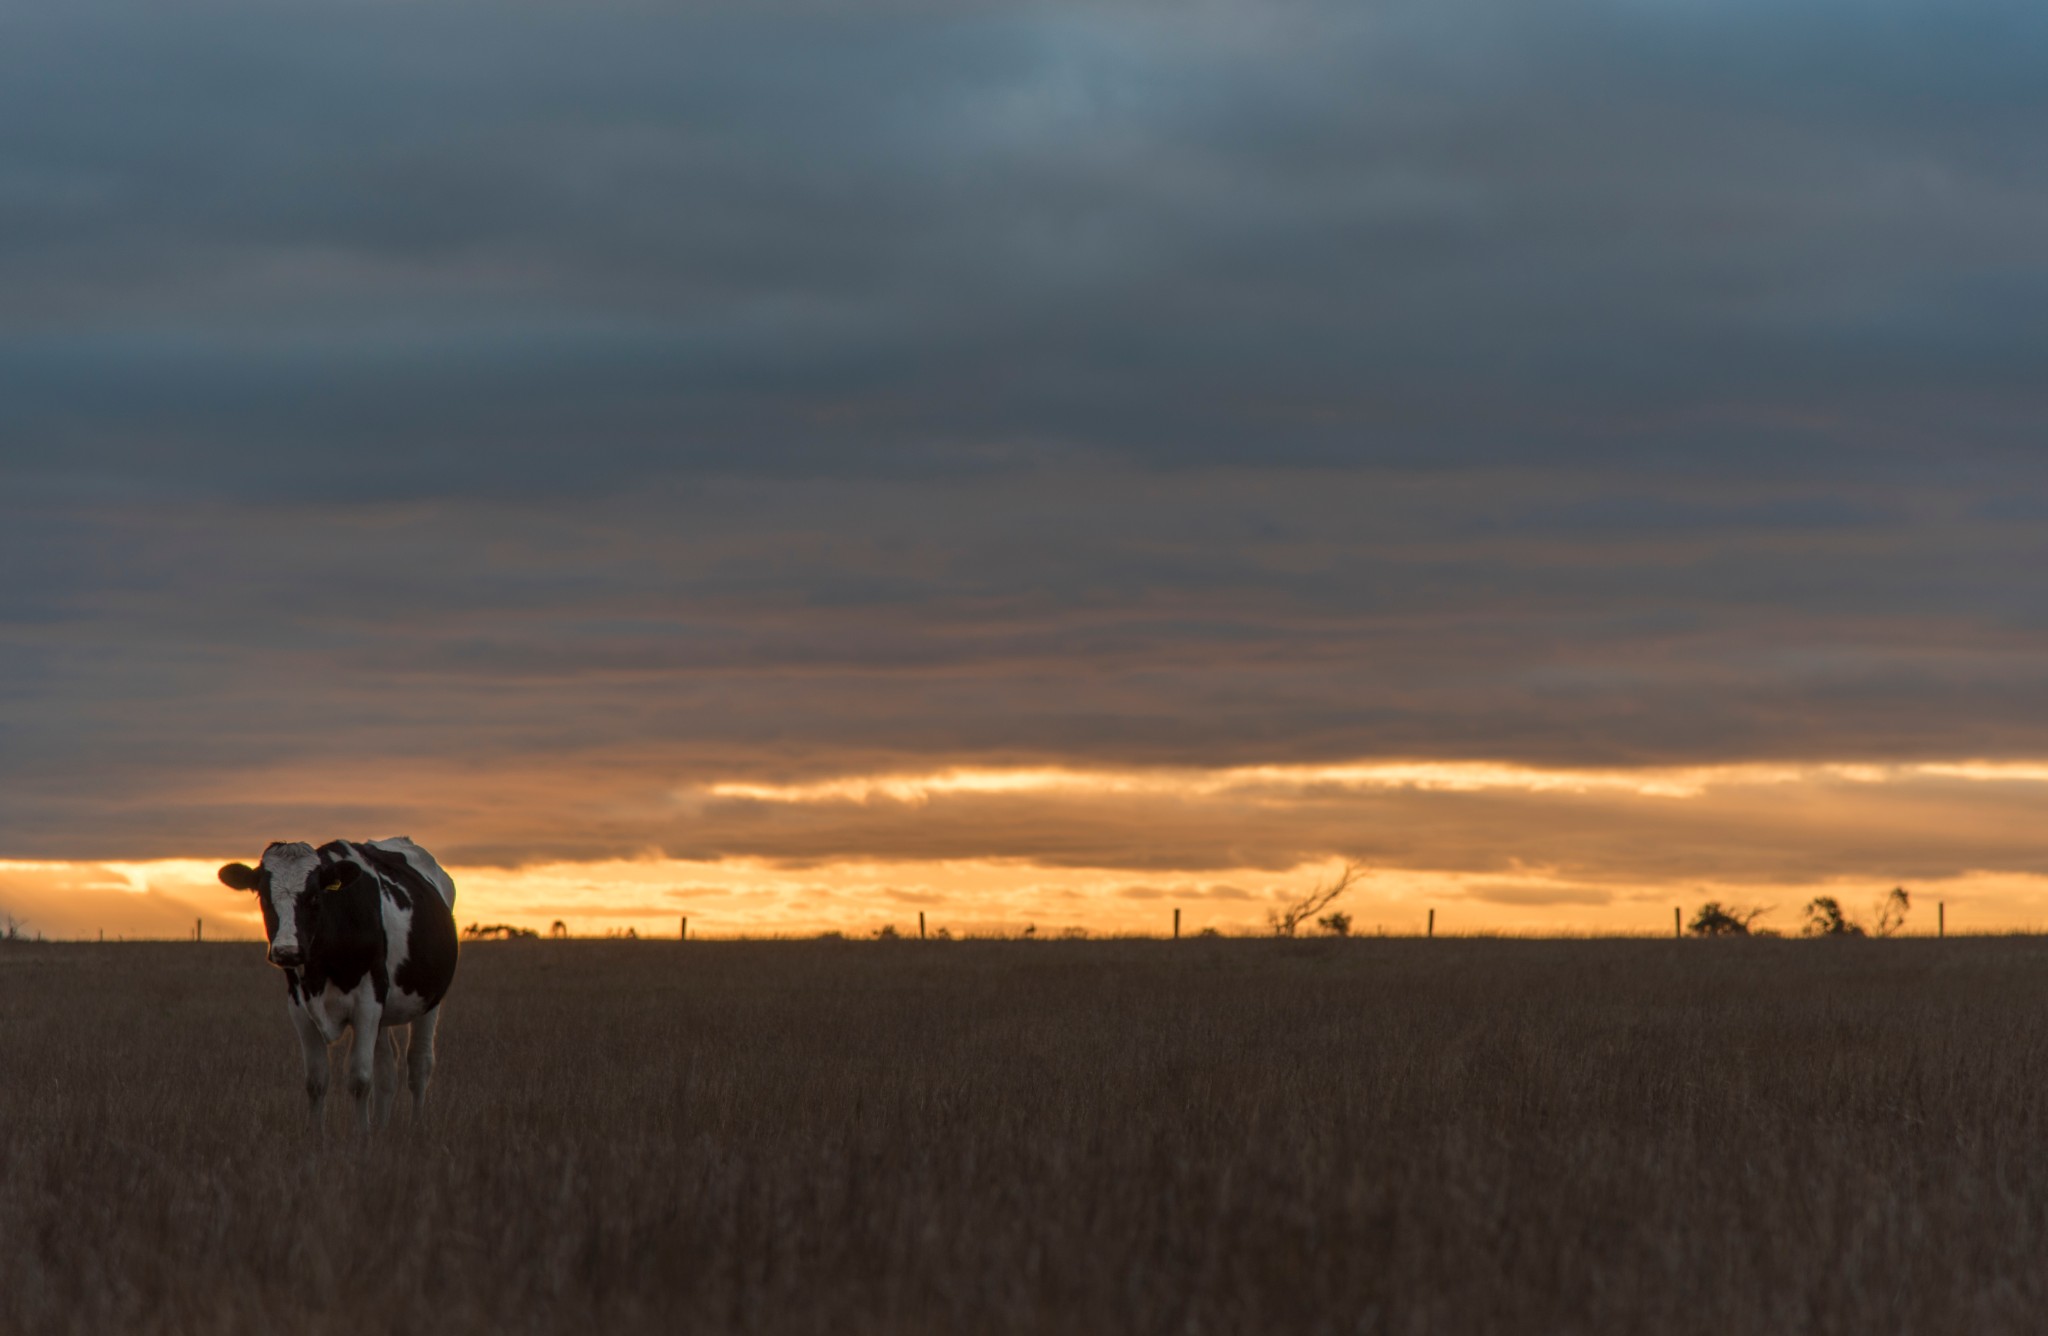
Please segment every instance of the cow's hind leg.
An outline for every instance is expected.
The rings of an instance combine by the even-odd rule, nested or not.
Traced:
[[[440,1017],[437,1005],[412,1022],[407,1058],[408,1076],[413,1105],[413,1119],[416,1125],[423,1119],[427,1092],[435,1062],[435,1037]]]
[[[348,1089],[354,1101],[358,1127],[366,1139],[372,1129],[372,1099],[376,1056],[383,1036],[379,1024],[381,1007],[365,1006],[359,1010],[352,1023],[352,1033],[347,1068]]]
[[[324,1131],[324,1104],[329,1082],[329,1051],[327,1042],[311,1016],[295,1005],[291,1010],[292,1019],[302,1047],[306,1092],[313,1129],[317,1135]]]
[[[401,1026],[382,1031],[376,1043],[374,1065],[375,1126],[380,1130],[388,1126],[393,1101],[398,1083],[398,1063]]]

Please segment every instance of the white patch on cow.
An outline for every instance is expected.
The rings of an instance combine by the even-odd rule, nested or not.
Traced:
[[[341,1038],[345,1030],[362,1027],[365,1023],[374,1028],[383,1028],[386,1020],[376,999],[373,979],[367,973],[355,987],[345,990],[330,982],[317,994],[304,997],[298,1005],[311,1020],[326,1043],[332,1044]]]
[[[384,1023],[388,1026],[408,1024],[425,1011],[425,999],[400,987],[397,982],[400,970],[408,955],[414,911],[410,908],[401,908],[393,897],[387,894],[382,899],[381,908],[386,940],[386,971],[390,984],[385,1002]]]
[[[440,892],[447,905],[453,909],[456,891],[452,879],[430,854],[407,837],[400,836],[368,841],[368,847],[398,854]]]
[[[276,916],[277,928],[269,947],[271,957],[296,955],[301,949],[298,934],[296,902],[319,862],[318,854],[309,843],[278,843],[265,850],[261,860],[262,869],[269,874],[269,885],[265,893]]]

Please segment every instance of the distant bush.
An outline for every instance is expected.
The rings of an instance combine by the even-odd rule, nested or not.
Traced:
[[[1751,935],[1753,921],[1770,911],[1767,906],[1746,907],[1723,904],[1717,901],[1709,901],[1702,906],[1687,927],[1688,932],[1699,937],[1742,936]]]
[[[538,940],[539,934],[531,929],[502,924],[480,925],[473,922],[462,930],[463,937],[473,940]]]
[[[1864,929],[1846,915],[1837,898],[1830,896],[1819,896],[1810,901],[1805,908],[1807,919],[1802,929],[1803,936],[1860,937],[1865,935]]]
[[[1853,937],[1874,936],[1882,938],[1894,935],[1903,925],[1910,910],[1910,894],[1904,887],[1894,887],[1873,909],[1874,924],[1869,930],[1847,914],[1835,896],[1816,896],[1805,908],[1807,919],[1802,931],[1807,936]]]
[[[1316,924],[1328,934],[1338,936],[1349,936],[1353,921],[1351,916],[1340,911],[1336,911],[1317,919]]]

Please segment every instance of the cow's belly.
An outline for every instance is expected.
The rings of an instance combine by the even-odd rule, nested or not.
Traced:
[[[372,980],[366,976],[352,989],[344,990],[330,983],[321,991],[294,1003],[310,1017],[322,1036],[332,1044],[361,1016],[376,1005]],[[418,1019],[427,1009],[424,999],[404,990],[388,987],[378,1018],[379,1028],[407,1025]]]
[[[424,999],[394,987],[388,991],[383,1010],[382,1025],[388,1027],[409,1024],[420,1017],[427,1009]]]

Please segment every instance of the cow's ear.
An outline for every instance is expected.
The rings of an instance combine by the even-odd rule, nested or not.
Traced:
[[[363,870],[354,862],[343,861],[335,863],[326,873],[323,880],[323,889],[327,891],[338,891],[353,883]]]
[[[258,884],[258,872],[242,862],[235,862],[223,866],[218,870],[217,877],[222,883],[230,888],[242,891],[254,891]]]

